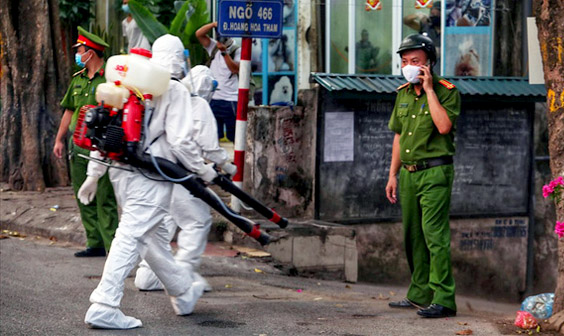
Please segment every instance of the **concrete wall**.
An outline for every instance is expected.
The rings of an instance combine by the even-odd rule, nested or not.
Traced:
[[[494,298],[504,298],[511,301],[519,300],[525,289],[528,221],[527,217],[511,217],[503,218],[463,219],[451,220],[451,249],[453,270],[457,288],[456,292]],[[357,238],[359,281],[409,284],[410,274],[403,248],[403,235],[401,223],[388,223],[384,224],[354,225]]]
[[[255,108],[250,111],[245,178],[245,189],[284,216],[292,218],[312,219],[313,211],[317,121],[316,116],[317,90],[300,91],[300,105],[294,108]],[[451,221],[453,266],[459,292],[488,296],[503,297],[508,300],[515,301],[519,300],[525,289],[527,256],[526,249],[528,218],[509,218],[456,219]],[[358,281],[400,283],[409,283],[409,272],[402,245],[403,235],[400,223],[380,223],[350,226],[355,230],[358,255]],[[557,269],[557,239],[554,233],[555,214],[553,202],[543,199],[541,192],[542,185],[551,179],[547,160],[537,160],[535,171],[535,202],[532,293],[549,292],[554,291]],[[540,156],[547,155],[546,104],[538,104],[535,119],[535,155]]]
[[[535,222],[534,231],[534,244],[533,251],[534,255],[533,264],[533,293],[554,292],[556,285],[558,264],[557,259],[558,240],[554,231],[554,227],[556,220],[556,215],[553,201],[546,199],[542,196],[542,186],[547,183],[552,179],[548,158],[548,133],[546,112],[547,113],[546,103],[537,103],[535,111],[535,122],[534,126],[535,142],[535,155],[537,159],[535,163],[535,195],[534,218]]]
[[[282,216],[294,218],[313,218],[313,199],[315,168],[316,118],[316,107],[313,103],[316,99],[316,90],[308,90],[300,93],[299,98],[301,105],[294,107],[255,107],[250,109],[248,116],[247,148],[245,161],[244,184],[244,189],[249,191],[252,195],[277,211]]]
[[[298,274],[307,276],[314,275],[319,278],[338,279],[350,282],[356,282],[358,278],[358,256],[356,238],[356,233],[353,228],[347,226],[317,221],[307,221],[305,222],[295,222],[286,230],[281,239],[266,246],[266,250],[271,253],[272,257],[281,263],[288,265],[296,270]]]

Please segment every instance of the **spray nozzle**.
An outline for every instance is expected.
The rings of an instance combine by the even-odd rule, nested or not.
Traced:
[[[187,74],[190,78],[190,83],[193,91],[195,90],[195,86],[193,82],[193,78],[191,72],[191,68],[190,53],[188,49],[184,49],[184,53],[186,65],[186,76]],[[191,95],[195,96],[195,92],[191,92]]]

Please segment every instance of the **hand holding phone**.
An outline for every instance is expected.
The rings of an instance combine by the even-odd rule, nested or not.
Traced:
[[[422,66],[418,78],[420,78],[421,84],[422,84],[425,91],[433,90],[432,89],[432,70],[430,65],[430,61],[428,60],[426,64],[427,65]]]

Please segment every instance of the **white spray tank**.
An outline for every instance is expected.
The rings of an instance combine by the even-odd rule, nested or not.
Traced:
[[[117,86],[115,83],[107,82],[98,85],[96,89],[96,100],[99,104],[102,103],[113,107],[117,109],[122,109],[125,103],[128,99],[130,95],[130,91],[126,88],[122,86]]]
[[[168,88],[169,83],[171,76],[169,71],[163,67],[149,61],[152,56],[150,51],[140,48],[135,48],[130,50],[130,54],[126,55],[118,55],[110,57],[107,62],[105,76],[107,81],[111,83],[119,82],[121,85],[134,92],[138,91],[144,95],[151,95],[155,97],[162,95]]]

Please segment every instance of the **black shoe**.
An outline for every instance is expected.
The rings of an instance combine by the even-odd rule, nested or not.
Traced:
[[[104,257],[106,256],[106,252],[104,248],[86,248],[85,250],[77,252],[73,255],[76,257]]]
[[[456,311],[438,304],[432,304],[428,307],[423,309],[421,309],[416,313],[419,315],[426,318],[437,318],[452,317],[456,316]]]
[[[398,301],[389,302],[389,307],[394,308],[417,308],[422,309],[422,306],[421,306],[414,302],[406,298],[404,300]]]

